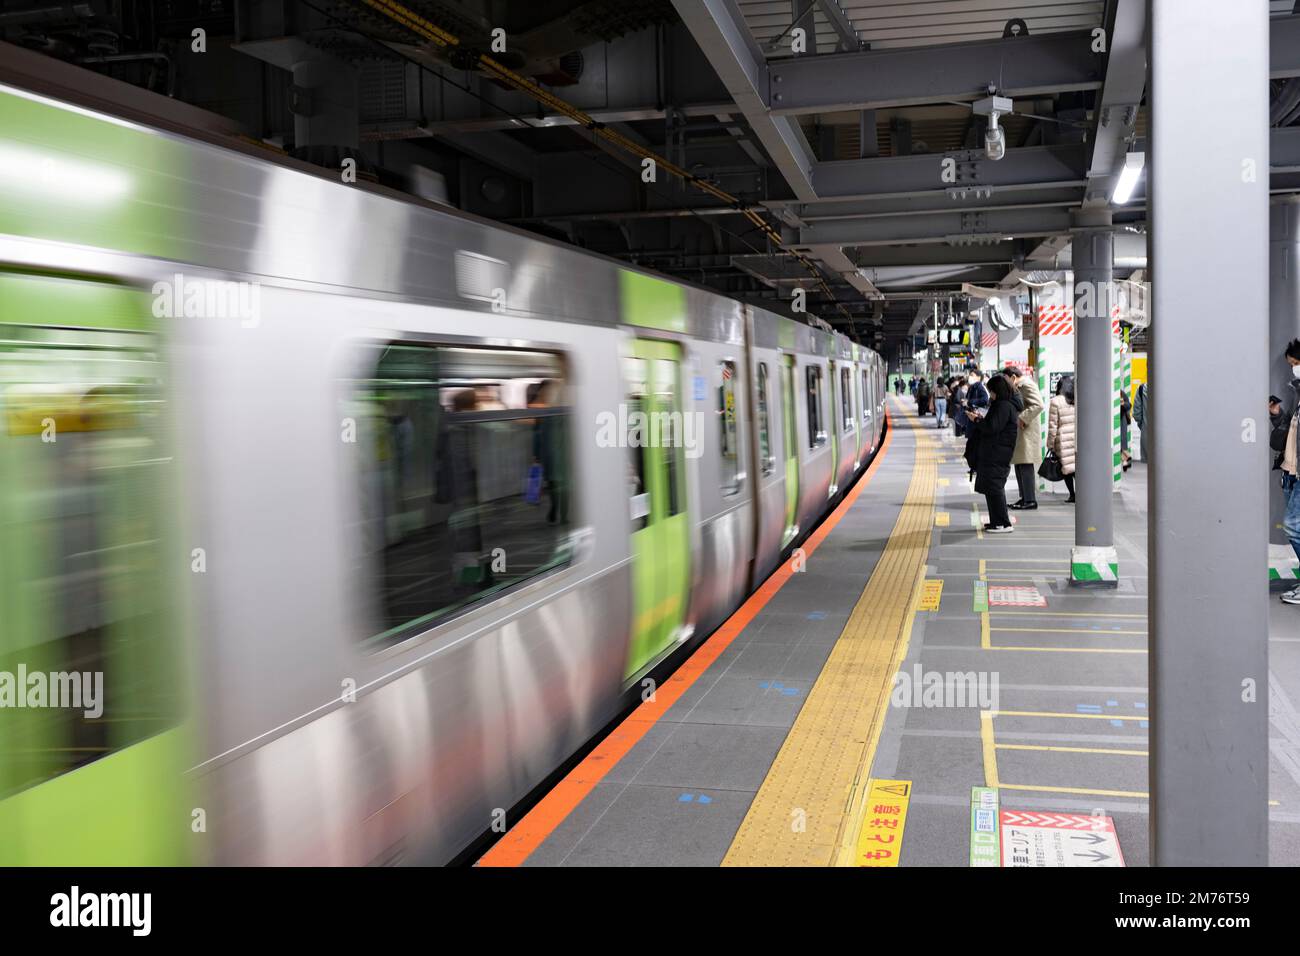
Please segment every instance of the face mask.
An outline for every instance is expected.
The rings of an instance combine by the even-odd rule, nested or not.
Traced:
[[[1300,379],[1300,365],[1292,367],[1292,374],[1295,379]]]

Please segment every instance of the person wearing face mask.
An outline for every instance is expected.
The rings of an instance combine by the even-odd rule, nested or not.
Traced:
[[[964,431],[968,438],[968,447],[970,447],[970,439],[976,437],[974,426],[978,415],[982,414],[989,406],[989,393],[983,382],[983,373],[976,368],[968,369],[966,380],[966,393],[962,403],[963,417],[965,422]],[[970,479],[975,479],[976,467],[972,462],[970,469]]]
[[[1023,409],[1023,403],[1007,378],[996,374],[988,384],[993,400],[986,410],[972,414],[972,440],[968,443],[967,462],[977,473],[974,490],[986,498],[989,523],[984,526],[985,532],[996,534],[1013,532],[1005,495],[1005,485],[1009,477],[1019,431],[1018,418]]]
[[[1283,522],[1284,531],[1296,554],[1300,559],[1300,454],[1298,436],[1300,425],[1300,339],[1294,339],[1286,347],[1285,356],[1293,375],[1292,388],[1297,394],[1296,406],[1292,412],[1274,467],[1282,471],[1281,484],[1287,502]],[[1300,606],[1300,584],[1281,595],[1282,602]],[[1275,448],[1279,444],[1276,440],[1278,430],[1275,426],[1272,444]]]

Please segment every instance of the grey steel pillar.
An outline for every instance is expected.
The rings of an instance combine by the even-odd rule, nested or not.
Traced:
[[[1300,338],[1300,202],[1294,196],[1277,199],[1270,207],[1269,296],[1270,327],[1269,332],[1270,392],[1283,399],[1285,408],[1290,410],[1300,398],[1300,391],[1292,389],[1293,375],[1283,353],[1289,340]],[[1268,479],[1270,491],[1270,542],[1277,554],[1270,556],[1270,566],[1287,568],[1295,556],[1282,529],[1285,505],[1276,472],[1271,472]]]
[[[1113,238],[1110,209],[1102,208],[1076,213],[1072,241],[1074,283],[1076,431],[1076,473],[1075,538],[1071,558],[1071,584],[1081,586],[1118,587],[1118,562],[1114,542],[1113,501],[1112,422],[1113,389],[1112,318]]]
[[[1152,290],[1149,503],[1149,598],[1150,770],[1152,862],[1162,866],[1259,866],[1267,863],[1268,719],[1268,587],[1263,568],[1267,552],[1266,450],[1260,448],[1268,366],[1269,32],[1267,3],[1233,4],[1229,30],[1219,0],[1151,0],[1149,44],[1151,121],[1147,170]],[[1233,290],[1230,307],[1206,283]]]

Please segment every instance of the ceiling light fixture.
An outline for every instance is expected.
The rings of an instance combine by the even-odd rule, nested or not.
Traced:
[[[1129,201],[1139,180],[1144,167],[1145,157],[1143,152],[1130,152],[1125,155],[1123,167],[1120,172],[1112,197],[1112,202],[1118,205],[1123,205]]]

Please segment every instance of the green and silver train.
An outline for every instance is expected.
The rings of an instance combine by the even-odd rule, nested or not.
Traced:
[[[552,242],[233,143],[155,129],[9,84],[0,100],[0,864],[301,864],[438,863],[452,859],[601,730],[655,667],[723,622],[832,506],[877,451],[884,426],[884,370],[880,357],[843,337]]]

